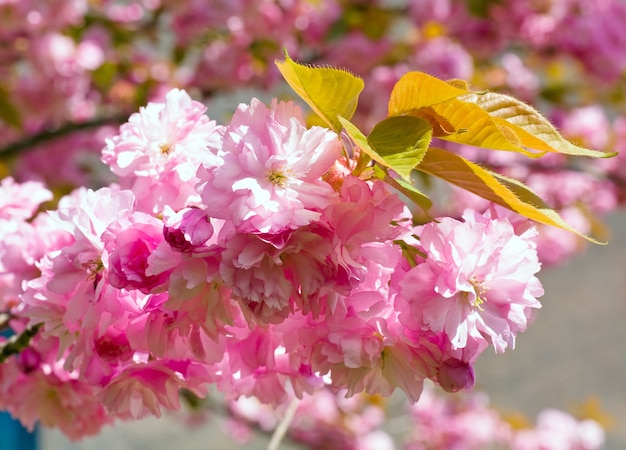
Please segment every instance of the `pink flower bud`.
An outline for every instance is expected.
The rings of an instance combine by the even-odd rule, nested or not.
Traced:
[[[107,361],[113,361],[120,360],[125,361],[131,358],[133,353],[126,337],[122,334],[114,337],[107,335],[102,336],[95,341],[95,349],[99,357]]]
[[[461,390],[469,390],[473,387],[475,380],[474,372],[473,368],[470,364],[454,358],[445,361],[439,369],[438,376],[438,382],[443,389],[448,392],[457,392]]]
[[[159,243],[163,241],[161,228],[153,224],[136,223],[116,234],[112,241],[107,243],[107,248],[110,252],[109,257],[109,281],[112,286],[121,289],[137,289],[145,293],[153,292],[167,282],[167,274],[151,275],[147,272],[148,264],[148,259]]]
[[[214,229],[205,211],[197,208],[185,208],[175,213],[170,209],[166,209],[165,213],[163,233],[165,239],[173,249],[182,252],[188,252],[202,245],[213,235]]]
[[[42,359],[40,353],[36,350],[30,347],[28,347],[20,352],[17,356],[17,362],[18,366],[23,373],[27,374],[32,372],[38,368],[40,364]]]

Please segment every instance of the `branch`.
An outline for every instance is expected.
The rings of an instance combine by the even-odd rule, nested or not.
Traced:
[[[1,333],[5,330],[9,329],[9,324],[11,319],[13,318],[11,314],[7,313],[0,313],[0,333]]]
[[[60,127],[53,130],[46,130],[10,144],[0,149],[0,159],[7,159],[24,151],[30,150],[40,144],[54,139],[68,135],[75,132],[111,124],[119,124],[123,123],[128,119],[128,115],[124,115],[120,114],[111,116],[98,118],[88,121],[77,123],[68,123]]]
[[[31,339],[36,335],[43,324],[41,323],[29,328],[28,328],[20,334],[12,336],[0,345],[0,363],[5,362],[11,355],[18,354],[29,346]]]

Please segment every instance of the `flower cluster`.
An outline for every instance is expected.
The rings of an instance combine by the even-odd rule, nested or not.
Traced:
[[[53,238],[37,246],[36,269],[27,277],[19,274],[20,264],[4,269],[25,282],[14,311],[22,327],[41,327],[30,348],[3,366],[2,405],[29,425],[40,416],[46,424],[59,426],[73,438],[92,433],[109,420],[135,418],[179,408],[178,391],[184,388],[202,397],[211,383],[231,397],[252,396],[275,407],[325,386],[335,391],[389,395],[398,387],[413,401],[419,400],[424,379],[431,379],[448,391],[468,390],[474,383],[473,362],[489,344],[498,352],[514,346],[516,334],[523,331],[543,289],[534,275],[539,270],[533,226],[493,208],[484,215],[468,209],[462,220],[447,218],[415,228],[405,203],[381,180],[359,178],[348,171],[354,161],[345,154],[337,134],[323,127],[306,127],[298,105],[275,101],[269,106],[257,100],[239,106],[227,125],[216,125],[184,91],[174,90],[167,94],[165,103],[153,103],[132,117],[104,147],[103,159],[119,177],[119,184],[94,190],[80,189],[61,199],[56,210],[42,214]],[[19,389],[54,391],[53,401],[40,407],[24,409]],[[39,186],[24,184],[14,198],[31,189],[39,189],[30,202],[48,198]],[[60,390],[73,389],[74,401],[68,405]],[[19,202],[25,218],[32,214],[27,203]],[[8,179],[3,189],[19,189]]]

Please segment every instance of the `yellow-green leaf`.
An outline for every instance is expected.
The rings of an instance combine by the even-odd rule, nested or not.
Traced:
[[[373,160],[384,167],[388,167],[388,164],[381,155],[378,155],[375,150],[371,147],[368,141],[366,136],[360,131],[360,129],[353,124],[348,120],[343,118],[344,117],[339,117],[339,120],[348,135],[357,146],[366,154]]]
[[[390,116],[405,114],[413,110],[417,110],[421,108],[431,106],[456,97],[470,93],[468,90],[460,89],[457,84],[453,85],[437,78],[424,73],[415,71],[403,75],[393,88],[388,105],[388,112]]]
[[[416,169],[443,179],[466,190],[474,193],[488,200],[510,209],[524,216],[541,223],[561,228],[572,232],[594,243],[601,243],[584,235],[573,228],[559,216],[557,212],[547,206],[543,200],[520,182],[495,174],[455,154],[442,149],[431,147],[426,154]]]
[[[340,117],[339,119],[348,135],[359,149],[377,163],[376,171],[379,177],[405,195],[425,211],[428,211],[432,205],[430,199],[412,184],[410,177],[410,172],[421,159],[426,149],[417,151],[413,148],[408,147],[409,156],[402,157],[403,152],[399,151],[395,155],[393,148],[383,148],[386,141],[386,137],[394,133],[387,133],[385,129],[388,125],[384,125],[382,129],[374,135],[374,140],[378,142],[385,156],[381,155],[371,144],[367,137],[353,124],[347,120]],[[415,134],[417,146],[424,145],[422,139]],[[389,169],[394,170],[401,178],[394,178],[389,173]],[[411,118],[420,121],[418,122],[411,122],[419,127],[423,126],[419,122],[424,122],[416,118]],[[400,145],[397,150],[403,148]],[[408,168],[412,163],[413,165],[410,169]]]
[[[470,94],[459,99],[474,103],[484,110],[500,124],[506,123],[516,135],[522,146],[542,151],[559,153],[571,155],[595,157],[614,157],[616,153],[603,152],[589,149],[575,145],[564,138],[550,122],[540,113],[529,105],[517,99],[500,93],[489,92],[481,94]]]
[[[356,110],[359,95],[364,87],[363,81],[359,78],[344,70],[324,67],[311,67],[294,62],[289,56],[285,55],[285,61],[275,61],[279,70],[289,85],[313,110],[316,114],[326,122],[334,131],[339,132],[342,127],[338,117],[351,118]]]
[[[406,181],[402,179],[398,179],[391,177],[387,171],[384,171],[385,175],[381,179],[394,188],[416,204],[425,212],[427,217],[430,218],[428,212],[432,206],[432,201],[411,182]]]

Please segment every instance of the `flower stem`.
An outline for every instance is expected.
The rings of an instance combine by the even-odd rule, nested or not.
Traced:
[[[296,412],[299,403],[299,399],[294,398],[289,405],[281,421],[276,428],[268,445],[266,450],[277,450],[291,423]]]

